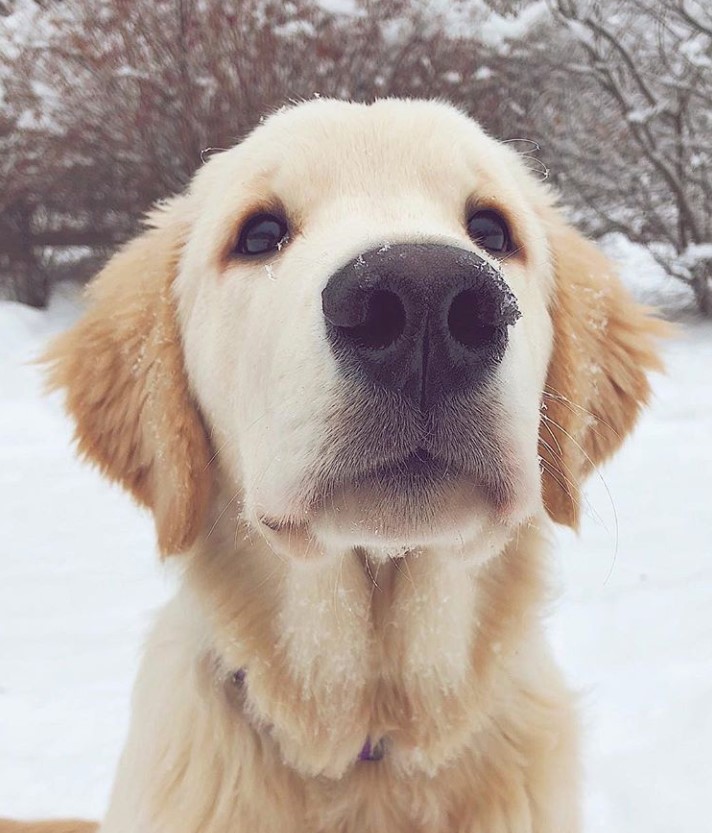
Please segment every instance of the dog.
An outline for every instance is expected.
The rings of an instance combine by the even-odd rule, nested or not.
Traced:
[[[580,828],[577,707],[548,651],[540,616],[548,600],[547,549],[553,523],[577,527],[582,481],[620,446],[650,395],[647,373],[660,367],[656,344],[664,325],[629,298],[606,257],[565,220],[552,191],[528,170],[525,160],[445,102],[387,99],[368,105],[318,99],[277,111],[237,146],[209,159],[186,190],[151,213],[145,232],[115,255],[90,287],[86,314],[47,353],[52,387],[64,390],[80,453],[153,512],[160,552],[182,563],[182,589],[160,615],[147,646],[135,689],[131,727],[100,833],[576,833]],[[42,830],[93,830],[93,825],[50,825]]]

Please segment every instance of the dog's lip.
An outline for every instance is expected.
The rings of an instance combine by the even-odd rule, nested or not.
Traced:
[[[440,460],[423,447],[419,447],[404,457],[382,463],[361,473],[357,473],[353,480],[362,479],[375,476],[431,476],[437,474],[445,474],[450,468],[446,462]]]
[[[404,486],[408,483],[412,486],[414,481],[421,480],[425,485],[447,476],[450,468],[446,462],[439,460],[423,447],[418,447],[405,456],[341,475],[339,479],[329,482],[319,491],[325,494],[331,494],[340,489],[357,489],[366,482],[375,480],[396,482],[402,481]],[[259,516],[260,523],[273,532],[283,532],[304,524],[305,519],[290,516],[278,517],[265,514]],[[311,503],[312,510],[317,509],[324,499],[315,498]]]
[[[366,466],[342,469],[337,477],[325,477],[314,483],[308,505],[309,511],[321,511],[328,507],[334,495],[341,493],[357,494],[364,489],[368,490],[375,486],[387,490],[389,494],[406,493],[429,502],[431,498],[450,486],[459,482],[476,483],[481,479],[476,472],[442,458],[423,447],[419,446],[407,454],[389,459],[377,460]]]
[[[283,514],[266,511],[257,513],[257,520],[265,529],[275,533],[296,532],[332,506],[335,495],[350,494],[357,497],[364,489],[368,493],[374,488],[384,490],[383,495],[402,493],[427,505],[443,497],[452,488],[476,488],[486,495],[495,510],[506,514],[510,489],[496,477],[483,477],[482,473],[441,458],[421,446],[404,456],[377,462],[367,467],[341,471],[338,477],[319,479],[311,482],[301,494],[310,494],[287,508]]]
[[[284,513],[267,510],[256,514],[262,536],[274,550],[307,561],[357,545],[380,550],[406,547],[410,550],[433,546],[454,545],[461,548],[467,542],[475,542],[488,528],[511,529],[534,513],[533,494],[526,490],[521,479],[501,477],[489,479],[450,465],[419,450],[393,463],[376,465],[355,477],[343,477],[327,491],[312,491],[310,500],[286,505]]]

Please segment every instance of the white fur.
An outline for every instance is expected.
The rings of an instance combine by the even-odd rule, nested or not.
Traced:
[[[441,103],[386,100],[369,106],[318,100],[277,113],[238,146],[213,158],[197,174],[187,194],[173,201],[153,219],[161,232],[179,227],[182,246],[173,288],[188,384],[209,434],[215,482],[206,521],[185,560],[183,590],[161,615],[149,643],[136,686],[132,727],[101,833],[562,833],[578,831],[578,787],[574,707],[547,652],[538,618],[546,587],[542,566],[546,521],[538,456],[540,406],[554,339],[549,303],[554,292],[554,265],[548,242],[554,223],[550,197],[510,149],[492,139],[463,114]],[[335,270],[368,249],[424,240],[473,250],[499,267],[522,312],[491,386],[497,436],[512,488],[511,500],[496,512],[485,494],[457,492],[430,527],[400,527],[389,506],[368,506],[346,492],[312,512],[309,493],[337,414],[348,435],[344,380],[327,342],[320,293]],[[266,260],[231,259],[227,254],[247,215],[280,200],[294,229],[287,246]],[[465,211],[471,201],[505,210],[524,252],[498,263],[467,236]],[[379,764],[356,761],[366,738],[387,740],[387,754]],[[265,518],[283,523],[277,531],[266,527]]]
[[[332,517],[306,519],[301,484],[315,466],[325,439],[327,415],[338,405],[344,387],[326,339],[320,295],[332,272],[362,251],[395,242],[434,241],[458,246],[494,260],[469,240],[464,225],[464,206],[471,197],[508,206],[527,253],[526,268],[515,258],[505,260],[501,267],[522,311],[496,379],[505,411],[507,442],[511,443],[521,482],[511,528],[541,509],[537,452],[539,404],[551,346],[551,327],[546,307],[551,285],[551,268],[543,222],[530,203],[530,183],[518,155],[486,136],[474,123],[446,105],[390,100],[366,106],[319,100],[276,114],[238,147],[214,157],[196,177],[189,198],[196,216],[176,285],[189,379],[212,428],[219,453],[242,488],[245,516],[259,529],[261,516],[307,522],[306,534],[316,552],[356,545],[379,545],[379,534],[353,536],[342,526],[335,530]],[[234,232],[246,205],[277,194],[300,225],[294,239],[268,264],[238,262],[220,270],[216,253],[225,243],[225,225]],[[435,541],[447,548],[494,537],[502,523],[488,518],[484,505],[479,514],[470,513],[462,527],[449,521],[426,540],[388,540],[386,545],[412,546]],[[500,535],[495,549],[487,548],[482,558],[502,549],[507,537]]]

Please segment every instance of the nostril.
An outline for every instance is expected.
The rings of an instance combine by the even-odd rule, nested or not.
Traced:
[[[359,347],[363,349],[384,349],[395,343],[400,337],[405,327],[406,315],[404,307],[400,299],[395,293],[385,290],[375,290],[369,295],[363,320],[354,326],[342,326],[338,328],[343,335],[347,337]]]
[[[496,311],[487,309],[487,302],[477,290],[467,290],[456,295],[451,304],[448,314],[448,326],[451,336],[462,345],[468,348],[473,349],[487,345],[494,341],[499,329],[496,325],[489,323],[496,315]]]

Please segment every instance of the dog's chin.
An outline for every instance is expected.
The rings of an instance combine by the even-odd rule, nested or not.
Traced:
[[[354,548],[364,549],[376,560],[396,557],[431,548],[438,548],[465,562],[482,562],[502,551],[518,525],[531,513],[508,485],[485,483],[463,474],[452,474],[426,460],[413,459],[339,483],[312,501],[309,510],[283,518],[264,515],[260,517],[261,530],[270,545],[281,554],[304,560],[312,560],[339,554]]]

